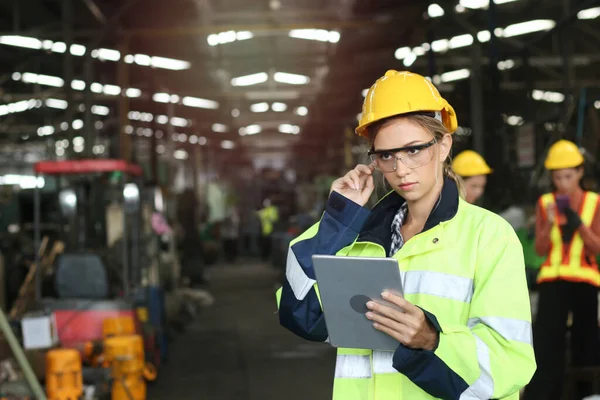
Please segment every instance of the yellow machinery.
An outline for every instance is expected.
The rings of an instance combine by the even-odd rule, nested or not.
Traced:
[[[140,335],[127,335],[123,336],[115,336],[105,339],[105,349],[106,359],[110,365],[113,382],[111,400],[146,400],[146,384],[145,380],[154,380],[156,377],[156,369],[150,364],[145,362],[143,340]]]
[[[117,316],[104,319],[103,322],[103,341],[94,341],[86,343],[83,352],[85,358],[89,363],[90,365],[95,367],[99,366],[107,368],[109,364],[103,353],[104,351],[104,340],[110,337],[135,334],[135,324],[133,318],[128,316]]]
[[[46,356],[46,391],[48,400],[75,400],[79,399],[83,392],[82,364],[80,354],[76,349],[64,349],[62,348],[49,351]]]

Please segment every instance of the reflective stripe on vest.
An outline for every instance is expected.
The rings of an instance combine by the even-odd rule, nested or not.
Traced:
[[[585,282],[596,286],[600,286],[600,275],[595,257],[586,255],[583,241],[579,232],[577,230],[569,244],[562,243],[561,230],[558,224],[558,213],[550,232],[551,247],[550,251],[545,261],[541,267],[538,277],[538,282],[543,282],[552,281],[557,279],[578,282]],[[593,221],[596,211],[598,200],[598,194],[585,191],[578,212],[584,226],[590,227]],[[545,213],[550,204],[556,204],[554,194],[550,193],[542,196],[541,203]]]

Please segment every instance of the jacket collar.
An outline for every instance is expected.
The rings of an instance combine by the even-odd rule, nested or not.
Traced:
[[[393,219],[400,206],[407,201],[394,191],[392,191],[385,196],[372,210],[363,228],[358,237],[357,241],[369,241],[380,245],[386,250],[386,254],[389,252],[391,244],[391,225]],[[444,185],[441,192],[438,206],[433,209],[427,220],[422,233],[436,226],[442,222],[452,219],[456,214],[458,210],[459,200],[459,195],[456,183],[451,178],[445,178]]]

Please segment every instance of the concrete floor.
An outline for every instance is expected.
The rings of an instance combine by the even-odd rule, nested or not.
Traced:
[[[281,400],[330,399],[334,368],[335,352],[329,345],[304,341],[279,326],[274,295],[277,276],[273,269],[254,263],[244,265],[240,264],[236,266],[216,267],[211,272],[211,289],[217,301],[212,307],[202,310],[194,322],[187,327],[186,332],[177,336],[170,346],[170,360],[161,370],[158,380],[149,387],[148,400],[161,400],[215,399],[224,400]]]

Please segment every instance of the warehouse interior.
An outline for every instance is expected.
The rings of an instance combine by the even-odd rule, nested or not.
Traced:
[[[275,292],[285,280],[289,243],[321,218],[334,180],[364,162],[371,144],[354,133],[370,86],[388,70],[411,71],[426,77],[455,109],[459,126],[453,136],[453,156],[471,148],[483,156],[493,170],[478,205],[507,218],[522,241],[528,280],[534,280],[542,261],[533,249],[537,199],[552,186],[544,161],[552,144],[563,138],[576,144],[585,158],[584,185],[594,193],[599,190],[600,110],[600,0],[437,0],[433,2],[390,0],[4,0],[0,2],[0,309],[0,399],[272,399],[284,396],[289,400],[331,398],[336,356],[333,346],[303,340],[280,326]],[[117,378],[110,352],[133,352],[143,353],[134,378]],[[579,378],[566,366],[564,400],[573,398],[569,391],[576,379],[590,380],[600,397],[600,364]],[[75,370],[77,383],[67,390],[57,376]],[[535,284],[530,284],[532,311],[536,305]],[[265,225],[268,212],[276,209],[276,216]]]

